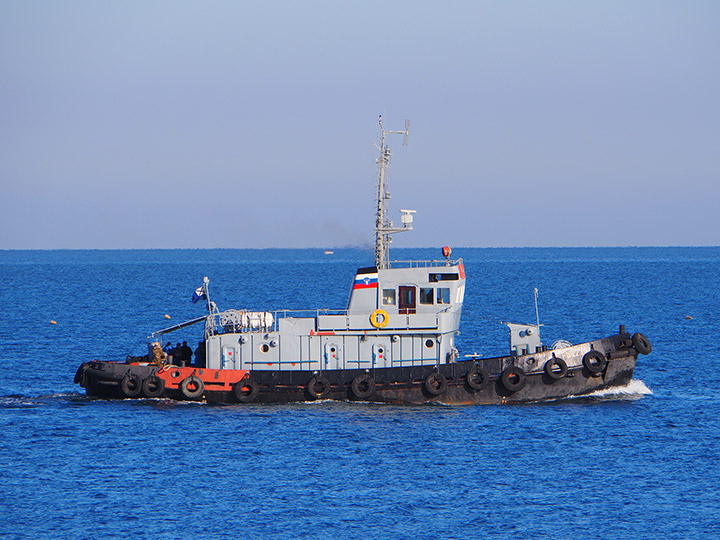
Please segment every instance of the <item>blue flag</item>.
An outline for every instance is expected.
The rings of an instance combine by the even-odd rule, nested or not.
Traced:
[[[204,287],[201,286],[195,290],[191,299],[193,303],[197,303],[198,301],[202,299],[206,299],[206,295],[205,292]]]

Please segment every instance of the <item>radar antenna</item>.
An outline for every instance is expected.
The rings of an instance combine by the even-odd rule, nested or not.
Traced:
[[[394,227],[392,222],[388,218],[388,210],[386,201],[390,200],[390,195],[387,185],[387,179],[391,153],[389,147],[385,141],[386,136],[392,134],[404,134],[403,146],[407,145],[409,135],[410,121],[405,120],[405,130],[401,131],[384,130],[382,114],[379,118],[380,134],[380,145],[374,144],[380,152],[380,156],[376,161],[378,165],[378,184],[377,207],[375,234],[375,264],[378,269],[390,268],[388,256],[389,246],[392,234],[412,230],[414,210],[401,210],[403,227]]]

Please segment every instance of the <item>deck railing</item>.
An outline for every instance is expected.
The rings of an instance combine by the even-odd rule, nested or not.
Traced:
[[[297,318],[316,318],[321,315],[349,315],[347,310],[328,309],[302,310],[291,310],[287,309],[272,311],[256,311],[236,310],[232,309],[210,315],[206,319],[206,336],[220,333],[269,332],[278,331],[279,320],[290,317]]]
[[[429,268],[457,266],[463,262],[462,258],[455,260],[426,260],[390,261],[389,266],[392,268],[423,268],[427,267]]]

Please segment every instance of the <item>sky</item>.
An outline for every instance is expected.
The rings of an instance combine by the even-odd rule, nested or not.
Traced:
[[[417,209],[414,231],[395,236],[394,247],[659,246],[720,244],[720,1],[362,1],[198,1],[0,1],[0,249],[283,248],[370,246],[373,240],[379,114],[388,130],[399,130],[411,119],[409,145],[391,136],[390,213],[398,224],[401,208]]]

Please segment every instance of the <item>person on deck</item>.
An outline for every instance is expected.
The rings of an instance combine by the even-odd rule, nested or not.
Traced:
[[[182,355],[181,357],[182,353],[181,344],[178,342],[174,348],[172,350],[173,364],[177,365],[181,365]]]
[[[185,366],[189,366],[191,364],[192,360],[193,351],[188,345],[186,341],[184,341],[181,347],[181,358]]]
[[[205,344],[203,341],[199,341],[197,347],[194,352],[195,358],[195,364],[197,367],[204,368],[206,365],[205,352],[206,352],[205,348]]]

